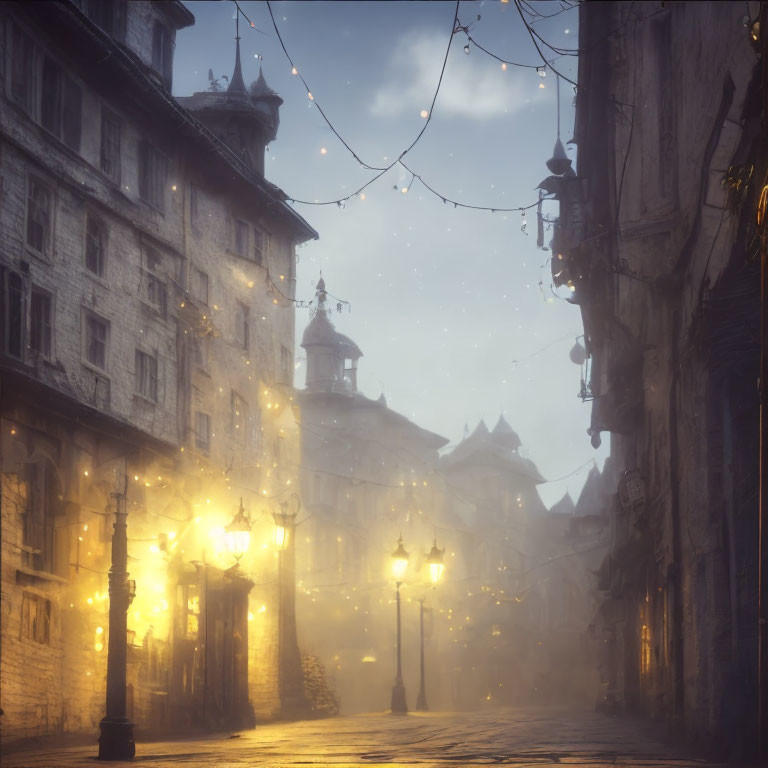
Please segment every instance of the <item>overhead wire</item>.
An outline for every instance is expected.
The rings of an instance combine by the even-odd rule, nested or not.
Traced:
[[[306,205],[322,206],[335,205],[342,207],[349,200],[358,196],[395,166],[400,165],[414,178],[419,180],[426,190],[446,203],[450,203],[456,208],[497,212],[525,211],[537,205],[539,200],[527,205],[511,207],[486,206],[463,203],[439,192],[403,162],[403,157],[415,147],[424,134],[433,116],[434,109],[441,87],[453,39],[458,32],[464,32],[469,38],[468,27],[459,24],[459,14],[460,0],[456,2],[452,28],[435,91],[424,124],[412,142],[388,166],[378,166],[367,163],[361,157],[344,138],[340,132],[333,124],[313,94],[310,86],[296,66],[284,42],[272,10],[270,2],[266,0],[266,4],[275,33],[285,56],[291,66],[293,74],[299,77],[310,99],[317,108],[326,124],[361,167],[378,172],[350,194],[337,198],[323,201],[286,197],[286,201]],[[238,0],[233,0],[237,10],[251,27],[261,32],[242,8]],[[473,41],[475,45],[489,55],[501,61],[505,61],[486,50]],[[515,65],[536,69],[542,69],[534,65]]]

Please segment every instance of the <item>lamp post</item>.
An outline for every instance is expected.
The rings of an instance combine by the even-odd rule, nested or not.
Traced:
[[[280,502],[280,512],[272,512],[275,524],[274,537],[275,546],[278,551],[278,653],[279,691],[281,714],[285,719],[300,716],[306,712],[308,704],[304,691],[304,683],[300,652],[298,646],[295,607],[295,521],[301,506],[298,494],[292,494],[291,498],[295,503],[295,510],[290,513],[291,501]]]
[[[109,574],[109,626],[106,697],[106,713],[100,724],[98,760],[132,760],[135,753],[135,744],[133,738],[133,724],[128,718],[126,712],[127,613],[132,597],[132,589],[127,577],[127,545],[126,500],[128,479],[127,472],[116,477],[118,491],[112,494],[115,501],[115,518],[111,551],[112,562]]]
[[[235,558],[238,566],[242,556],[247,552],[250,542],[250,536],[251,522],[249,517],[245,512],[243,505],[242,497],[241,497],[238,511],[229,525],[225,529],[224,538],[226,547]]]
[[[428,711],[429,708],[426,700],[425,681],[424,650],[424,598],[419,600],[420,606],[420,688],[417,700],[416,709],[419,711]],[[445,549],[441,550],[437,548],[435,539],[431,550],[427,558],[427,562],[430,580],[434,588],[440,580],[444,571],[443,557]]]
[[[397,670],[395,683],[392,689],[391,702],[391,713],[396,714],[407,714],[408,710],[406,700],[406,695],[402,677],[401,650],[401,620],[400,587],[407,568],[409,555],[403,546],[403,540],[401,535],[396,549],[392,554],[392,567],[396,582],[397,641]]]

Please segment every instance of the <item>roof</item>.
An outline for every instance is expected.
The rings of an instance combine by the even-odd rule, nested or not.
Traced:
[[[55,28],[60,38],[73,39],[67,36],[76,36],[77,44],[68,45],[68,55],[80,64],[95,82],[114,91],[117,86],[125,100],[151,116],[153,120],[161,120],[174,131],[177,142],[186,141],[193,146],[197,155],[205,158],[207,170],[225,173],[230,183],[242,182],[268,205],[299,235],[305,239],[317,239],[318,234],[303,217],[287,204],[285,193],[253,170],[187,110],[159,83],[149,67],[143,63],[133,51],[119,44],[85,15],[72,3],[22,3],[17,6],[30,18],[44,29]]]
[[[397,426],[410,432],[424,442],[435,451],[449,443],[447,438],[423,428],[411,421],[403,415],[387,406],[385,399],[381,396],[375,400],[369,398],[358,392],[350,393],[330,392],[325,390],[315,391],[305,389],[297,392],[300,402],[306,403],[310,401],[320,407],[328,403],[337,403],[346,410],[363,410],[370,409],[376,411],[385,419]]]
[[[481,420],[470,435],[466,437],[449,453],[441,457],[441,462],[448,466],[487,464],[503,465],[509,472],[530,478],[536,484],[546,482],[533,462],[521,456],[518,451],[520,444],[519,438],[502,416],[493,431],[489,432],[483,419]]]
[[[358,359],[364,355],[356,344],[347,336],[336,331],[328,316],[328,312],[324,307],[320,306],[307,326],[302,337],[301,346],[305,348],[313,346],[324,346],[334,349],[340,357],[347,359]]]
[[[574,515],[576,510],[576,506],[572,498],[567,491],[562,498],[549,509],[549,513],[558,515],[569,516],[569,517]]]
[[[522,444],[519,437],[506,420],[502,414],[492,432],[496,441],[516,451]]]

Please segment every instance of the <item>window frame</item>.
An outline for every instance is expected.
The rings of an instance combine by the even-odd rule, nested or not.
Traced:
[[[138,143],[138,193],[141,200],[162,214],[166,213],[167,186],[169,157],[148,140],[141,138]]]
[[[81,87],[53,57],[43,54],[40,75],[40,103],[39,124],[47,131],[72,150],[79,153],[82,139],[82,112],[83,92]],[[53,103],[49,108],[47,104],[48,95],[52,97]],[[52,77],[49,83],[46,76],[49,71]],[[49,93],[49,87],[53,89],[53,93]],[[71,122],[66,118],[70,115]]]
[[[53,293],[39,286],[32,284],[29,295],[29,321],[28,348],[38,355],[49,360],[53,359],[54,341],[55,297]],[[36,296],[44,299],[47,303],[48,314],[47,323],[42,319],[41,324],[41,331],[44,348],[38,348],[32,345],[35,335],[35,320],[34,316]]]
[[[82,363],[104,376],[109,372],[111,332],[111,324],[108,318],[102,316],[87,308],[83,308],[82,333]],[[102,367],[97,363],[90,360],[88,356],[89,352],[88,334],[89,330],[89,320],[93,320],[101,323],[105,326],[104,347],[104,366]]]
[[[232,388],[231,393],[231,408],[230,412],[231,424],[230,432],[236,444],[246,446],[250,444],[249,431],[249,405],[245,398]]]
[[[193,298],[207,306],[209,305],[210,295],[210,279],[208,273],[192,264],[190,278],[190,292]],[[204,287],[204,299],[202,296],[203,291],[197,289]]]
[[[8,36],[7,40],[9,52],[7,81],[8,95],[11,101],[25,111],[28,115],[34,119],[37,100],[37,47],[29,34],[14,20],[8,26]],[[21,75],[25,82],[23,99],[18,97],[14,92],[17,81],[16,60],[17,45],[23,40],[26,49],[22,69],[26,70]]]
[[[122,156],[121,152],[122,136],[122,122],[118,115],[102,104],[101,111],[99,146],[99,169],[105,176],[117,185],[119,185],[121,180],[121,172]],[[115,170],[111,172],[105,168],[105,160],[109,161],[105,148],[105,140],[106,134],[105,127],[105,123],[113,125],[116,130],[115,155],[113,159],[115,163]]]
[[[26,323],[27,303],[27,281],[21,273],[0,265],[0,311],[0,329],[2,333],[2,353],[15,359],[23,361],[26,344],[27,327]],[[18,304],[17,309],[12,319],[11,285],[10,287],[11,278],[18,282]],[[14,318],[18,321],[18,353],[11,351],[11,333]]]
[[[160,368],[158,356],[156,352],[148,352],[139,347],[135,347],[135,354],[134,385],[134,394],[135,394],[155,404],[159,402],[160,387],[159,386],[159,372]],[[145,368],[147,361],[149,364],[149,369]],[[148,391],[144,391],[147,384]]]
[[[23,590],[22,597],[20,632],[20,639],[34,642],[40,645],[50,646],[50,626],[52,622],[52,605],[50,600],[34,592]],[[32,619],[31,605],[35,606],[34,614],[36,618]]]
[[[90,210],[86,209],[85,216],[83,257],[83,264],[86,270],[91,276],[106,281],[109,232],[107,225],[104,219]],[[101,271],[93,271],[88,264],[88,247],[90,235],[89,230],[89,225],[92,221],[99,226],[101,236],[100,249],[100,253]]]
[[[165,86],[170,90],[172,85],[173,41],[173,36],[169,27],[156,19],[152,28],[152,49],[151,56],[152,68],[160,75]]]
[[[253,239],[253,245],[252,250],[253,256],[252,261],[259,266],[264,267],[268,267],[269,261],[269,250],[271,238],[269,231],[259,224],[252,225]],[[259,245],[259,239],[261,239],[261,245]]]
[[[26,186],[24,232],[24,248],[32,254],[48,262],[52,261],[53,253],[55,215],[55,204],[56,198],[55,187],[36,174],[28,172]],[[43,247],[41,251],[29,241],[30,212],[30,203],[33,183],[47,191],[49,196],[49,205],[47,213],[47,222],[43,237]]]
[[[142,283],[143,287],[143,300],[163,318],[167,317],[168,297],[167,275],[162,271],[163,255],[157,248],[145,245],[143,249]],[[160,290],[161,298],[159,302],[153,300],[151,286],[156,286]],[[150,264],[150,259],[156,260],[156,264]]]

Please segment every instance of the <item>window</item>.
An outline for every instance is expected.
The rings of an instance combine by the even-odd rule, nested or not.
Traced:
[[[254,234],[254,240],[253,259],[257,265],[263,266],[265,262],[266,250],[267,252],[268,237],[265,231],[258,226],[254,226],[253,230]]]
[[[237,443],[245,445],[248,441],[249,417],[248,410],[248,406],[245,400],[235,392],[233,390],[232,395],[231,406],[232,410],[231,415],[231,431]]]
[[[120,149],[121,127],[119,120],[113,114],[102,108],[101,121],[100,166],[103,173],[116,183],[120,182]]]
[[[208,366],[208,345],[209,343],[207,335],[202,337],[193,337],[192,344],[192,358],[195,365],[200,368],[205,370]]]
[[[146,141],[141,141],[139,145],[139,194],[141,198],[161,211],[165,211],[165,191],[167,171],[167,158]]]
[[[57,490],[54,486],[55,476],[52,465],[46,460],[30,462],[26,465],[27,499],[22,536],[23,550],[23,563],[32,569],[47,572],[54,572],[54,537]]]
[[[75,151],[80,150],[82,95],[80,87],[66,75],[58,65],[49,58],[45,58],[43,65],[42,78],[41,120],[43,126]]]
[[[282,344],[281,347],[281,354],[280,369],[283,383],[292,385],[293,381],[293,356],[290,350]]]
[[[207,273],[203,272],[192,265],[191,272],[191,293],[195,299],[207,305],[209,300],[209,281]]]
[[[296,261],[297,261],[295,249],[293,246],[289,247],[288,268],[288,276],[289,280],[295,280],[296,276]]]
[[[24,322],[25,312],[23,279],[19,274],[8,270],[0,269],[0,278],[2,278],[2,292],[0,292],[0,320],[3,326],[2,343],[7,354],[19,359],[23,358],[24,340]]]
[[[235,220],[234,239],[234,251],[240,256],[247,258],[248,254],[248,227],[246,223],[238,219]]]
[[[28,639],[40,644],[48,645],[50,641],[50,629],[51,607],[50,601],[33,593],[23,592],[22,601],[21,634],[23,639]]]
[[[11,98],[30,113],[32,109],[34,90],[34,50],[30,39],[15,24],[12,28],[11,55]]]
[[[210,417],[207,413],[199,412],[195,412],[195,441],[196,449],[203,452],[208,453],[210,446]]]
[[[135,356],[135,387],[137,393],[155,402],[158,400],[158,362],[156,357],[136,349]]]
[[[49,255],[51,247],[51,240],[53,197],[52,189],[35,177],[29,177],[28,186],[27,211],[26,242],[29,247],[40,254]]]
[[[167,88],[170,89],[172,77],[172,47],[170,30],[159,22],[155,22],[153,30],[152,61],[152,65],[155,70],[160,73]]]
[[[106,244],[106,228],[103,222],[98,218],[88,213],[86,221],[85,264],[87,269],[97,276],[103,277],[105,272]]]
[[[118,41],[124,41],[126,29],[126,0],[87,0],[87,14],[93,22]]]
[[[95,315],[88,313],[85,317],[85,357],[88,362],[102,370],[106,370],[108,329],[109,325],[107,321]]]
[[[165,315],[167,304],[167,289],[165,277],[162,273],[162,265],[160,253],[148,247],[145,251],[146,268],[144,272],[145,292],[147,301],[161,314]]]
[[[235,320],[235,336],[237,344],[244,350],[248,352],[249,346],[249,307],[238,301],[235,308],[236,315]]]
[[[30,309],[30,328],[29,345],[31,349],[46,357],[51,357],[52,341],[52,302],[51,295],[47,292],[33,287],[31,292]]]

